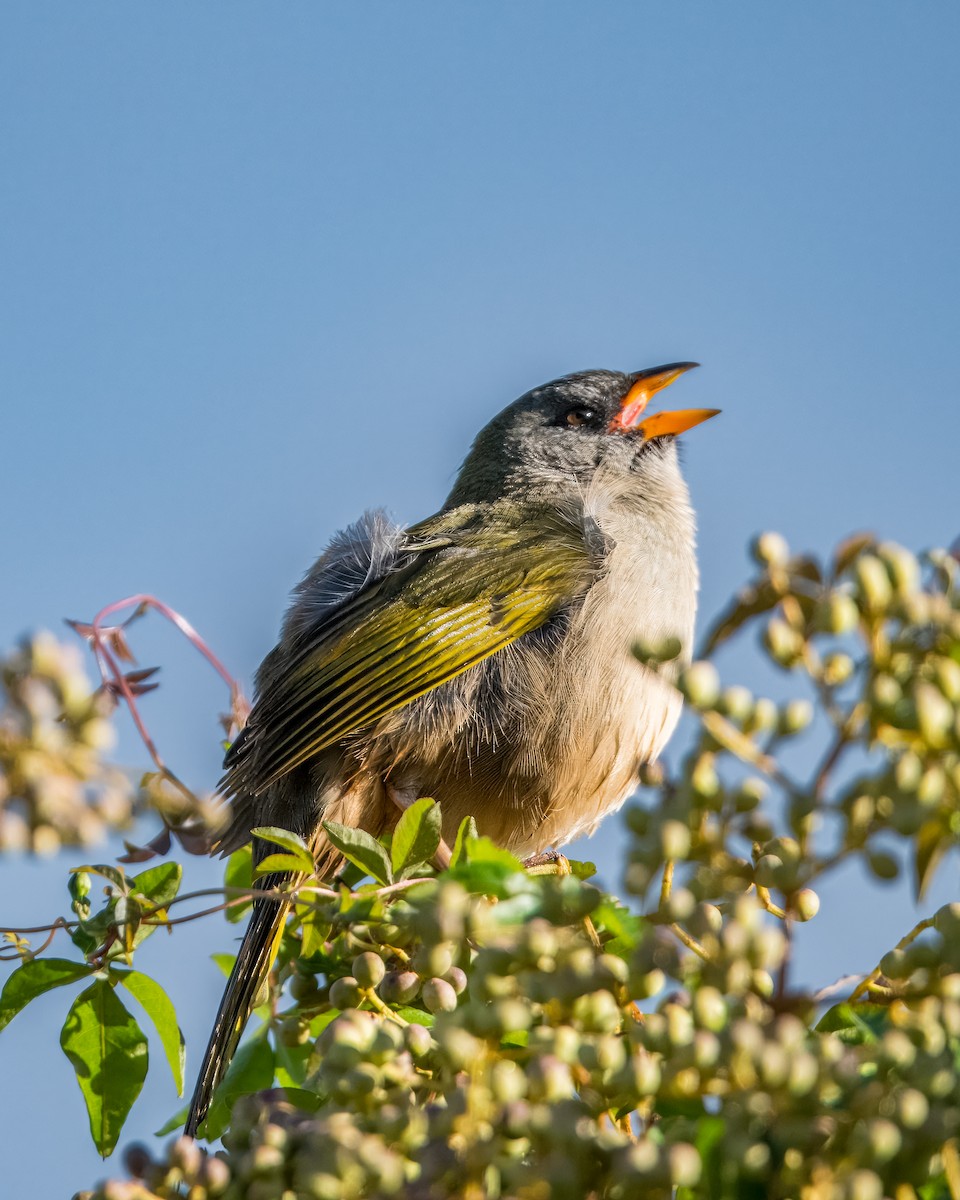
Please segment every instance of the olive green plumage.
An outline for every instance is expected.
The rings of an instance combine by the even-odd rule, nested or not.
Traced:
[[[312,842],[321,875],[331,875],[339,861],[319,828],[324,817],[380,834],[396,822],[401,806],[427,794],[441,803],[445,837],[451,838],[463,816],[473,815],[480,830],[521,855],[532,853],[590,831],[633,790],[638,763],[656,756],[676,722],[680,702],[667,681],[641,668],[629,653],[633,641],[676,637],[688,648],[692,635],[697,584],[693,516],[671,433],[704,419],[707,411],[657,415],[655,437],[636,419],[648,397],[691,364],[628,375],[599,371],[579,373],[536,389],[509,406],[480,433],[441,512],[404,531],[374,512],[336,537],[297,589],[278,643],[260,669],[251,720],[228,754],[221,792],[231,802],[231,821],[219,848],[225,853],[244,843],[258,825],[293,828]],[[188,1118],[187,1133],[195,1133],[237,1042],[272,955],[285,912],[282,904],[258,904],[218,1015]]]

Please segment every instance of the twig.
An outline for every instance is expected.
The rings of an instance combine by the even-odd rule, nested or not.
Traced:
[[[140,593],[109,604],[97,613],[91,622],[67,621],[71,628],[90,643],[104,688],[108,693],[121,696],[126,704],[138,733],[159,773],[191,803],[197,803],[196,795],[163,760],[139,710],[136,699],[142,680],[129,677],[121,668],[118,657],[132,658],[122,630],[145,611],[153,609],[173,625],[208,662],[230,689],[232,718],[235,724],[243,726],[247,707],[239,685],[188,620],[181,614],[152,595]],[[109,616],[135,605],[133,613],[118,625],[107,626],[103,623]]]
[[[856,986],[849,996],[847,1002],[852,1004],[866,992],[874,988],[882,974],[879,964]],[[906,949],[920,934],[934,925],[934,917],[923,919],[898,942],[894,949],[899,950]]]

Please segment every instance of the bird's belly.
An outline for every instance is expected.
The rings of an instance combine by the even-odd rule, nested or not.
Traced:
[[[468,717],[457,726],[430,723],[430,714],[421,710],[415,722],[394,730],[382,761],[388,781],[407,797],[431,796],[441,804],[445,838],[451,840],[464,817],[473,816],[480,832],[523,857],[593,832],[604,816],[620,807],[636,787],[638,765],[655,758],[673,730],[681,704],[674,688],[645,669],[624,649],[618,663],[583,662],[574,657],[549,672],[522,671],[513,675],[517,694],[504,695],[503,680],[490,672],[472,695]],[[436,710],[449,716],[451,709],[446,696]]]

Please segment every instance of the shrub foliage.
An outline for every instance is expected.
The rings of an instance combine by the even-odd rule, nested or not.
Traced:
[[[98,1200],[188,1197],[192,1200],[348,1200],[353,1197],[582,1199],[803,1197],[807,1200],[960,1199],[960,904],[948,904],[912,929],[890,930],[889,951],[868,975],[804,986],[790,966],[796,926],[817,919],[819,882],[841,865],[857,860],[880,882],[908,869],[919,897],[938,868],[955,870],[960,826],[960,566],[945,552],[918,559],[900,547],[852,538],[826,563],[790,554],[780,537],[767,534],[755,543],[756,575],[707,634],[701,658],[682,672],[679,685],[697,721],[675,770],[646,768],[639,798],[626,814],[625,901],[594,886],[590,864],[550,864],[530,870],[464,823],[448,871],[430,867],[439,839],[439,812],[427,797],[411,807],[386,841],[330,825],[351,867],[337,886],[310,878],[300,888],[261,1006],[210,1112],[206,1133],[224,1144],[215,1154],[176,1136],[165,1148],[128,1147],[124,1175],[81,1195]],[[170,918],[181,878],[176,863],[161,863],[134,874],[110,865],[81,868],[71,875],[70,958],[38,953],[13,931],[9,936],[21,959],[0,995],[0,1027],[36,995],[53,987],[75,988],[60,1041],[75,1066],[98,1148],[111,1152],[148,1069],[148,1040],[124,1001],[131,994],[150,1017],[179,1090],[184,1078],[176,1014],[161,985],[135,966],[143,938]],[[711,658],[729,639],[757,628],[765,657],[793,681],[780,702],[722,683]],[[253,888],[248,852],[226,865],[225,916],[242,921]],[[263,830],[277,848],[266,869],[312,870],[308,848],[283,830]],[[638,670],[655,670],[678,649],[637,646]],[[107,884],[106,903],[93,911],[94,875]]]

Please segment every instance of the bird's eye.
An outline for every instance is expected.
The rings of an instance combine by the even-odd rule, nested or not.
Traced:
[[[589,407],[579,406],[567,411],[563,419],[566,425],[572,427],[576,428],[595,424],[598,417],[597,411]]]

